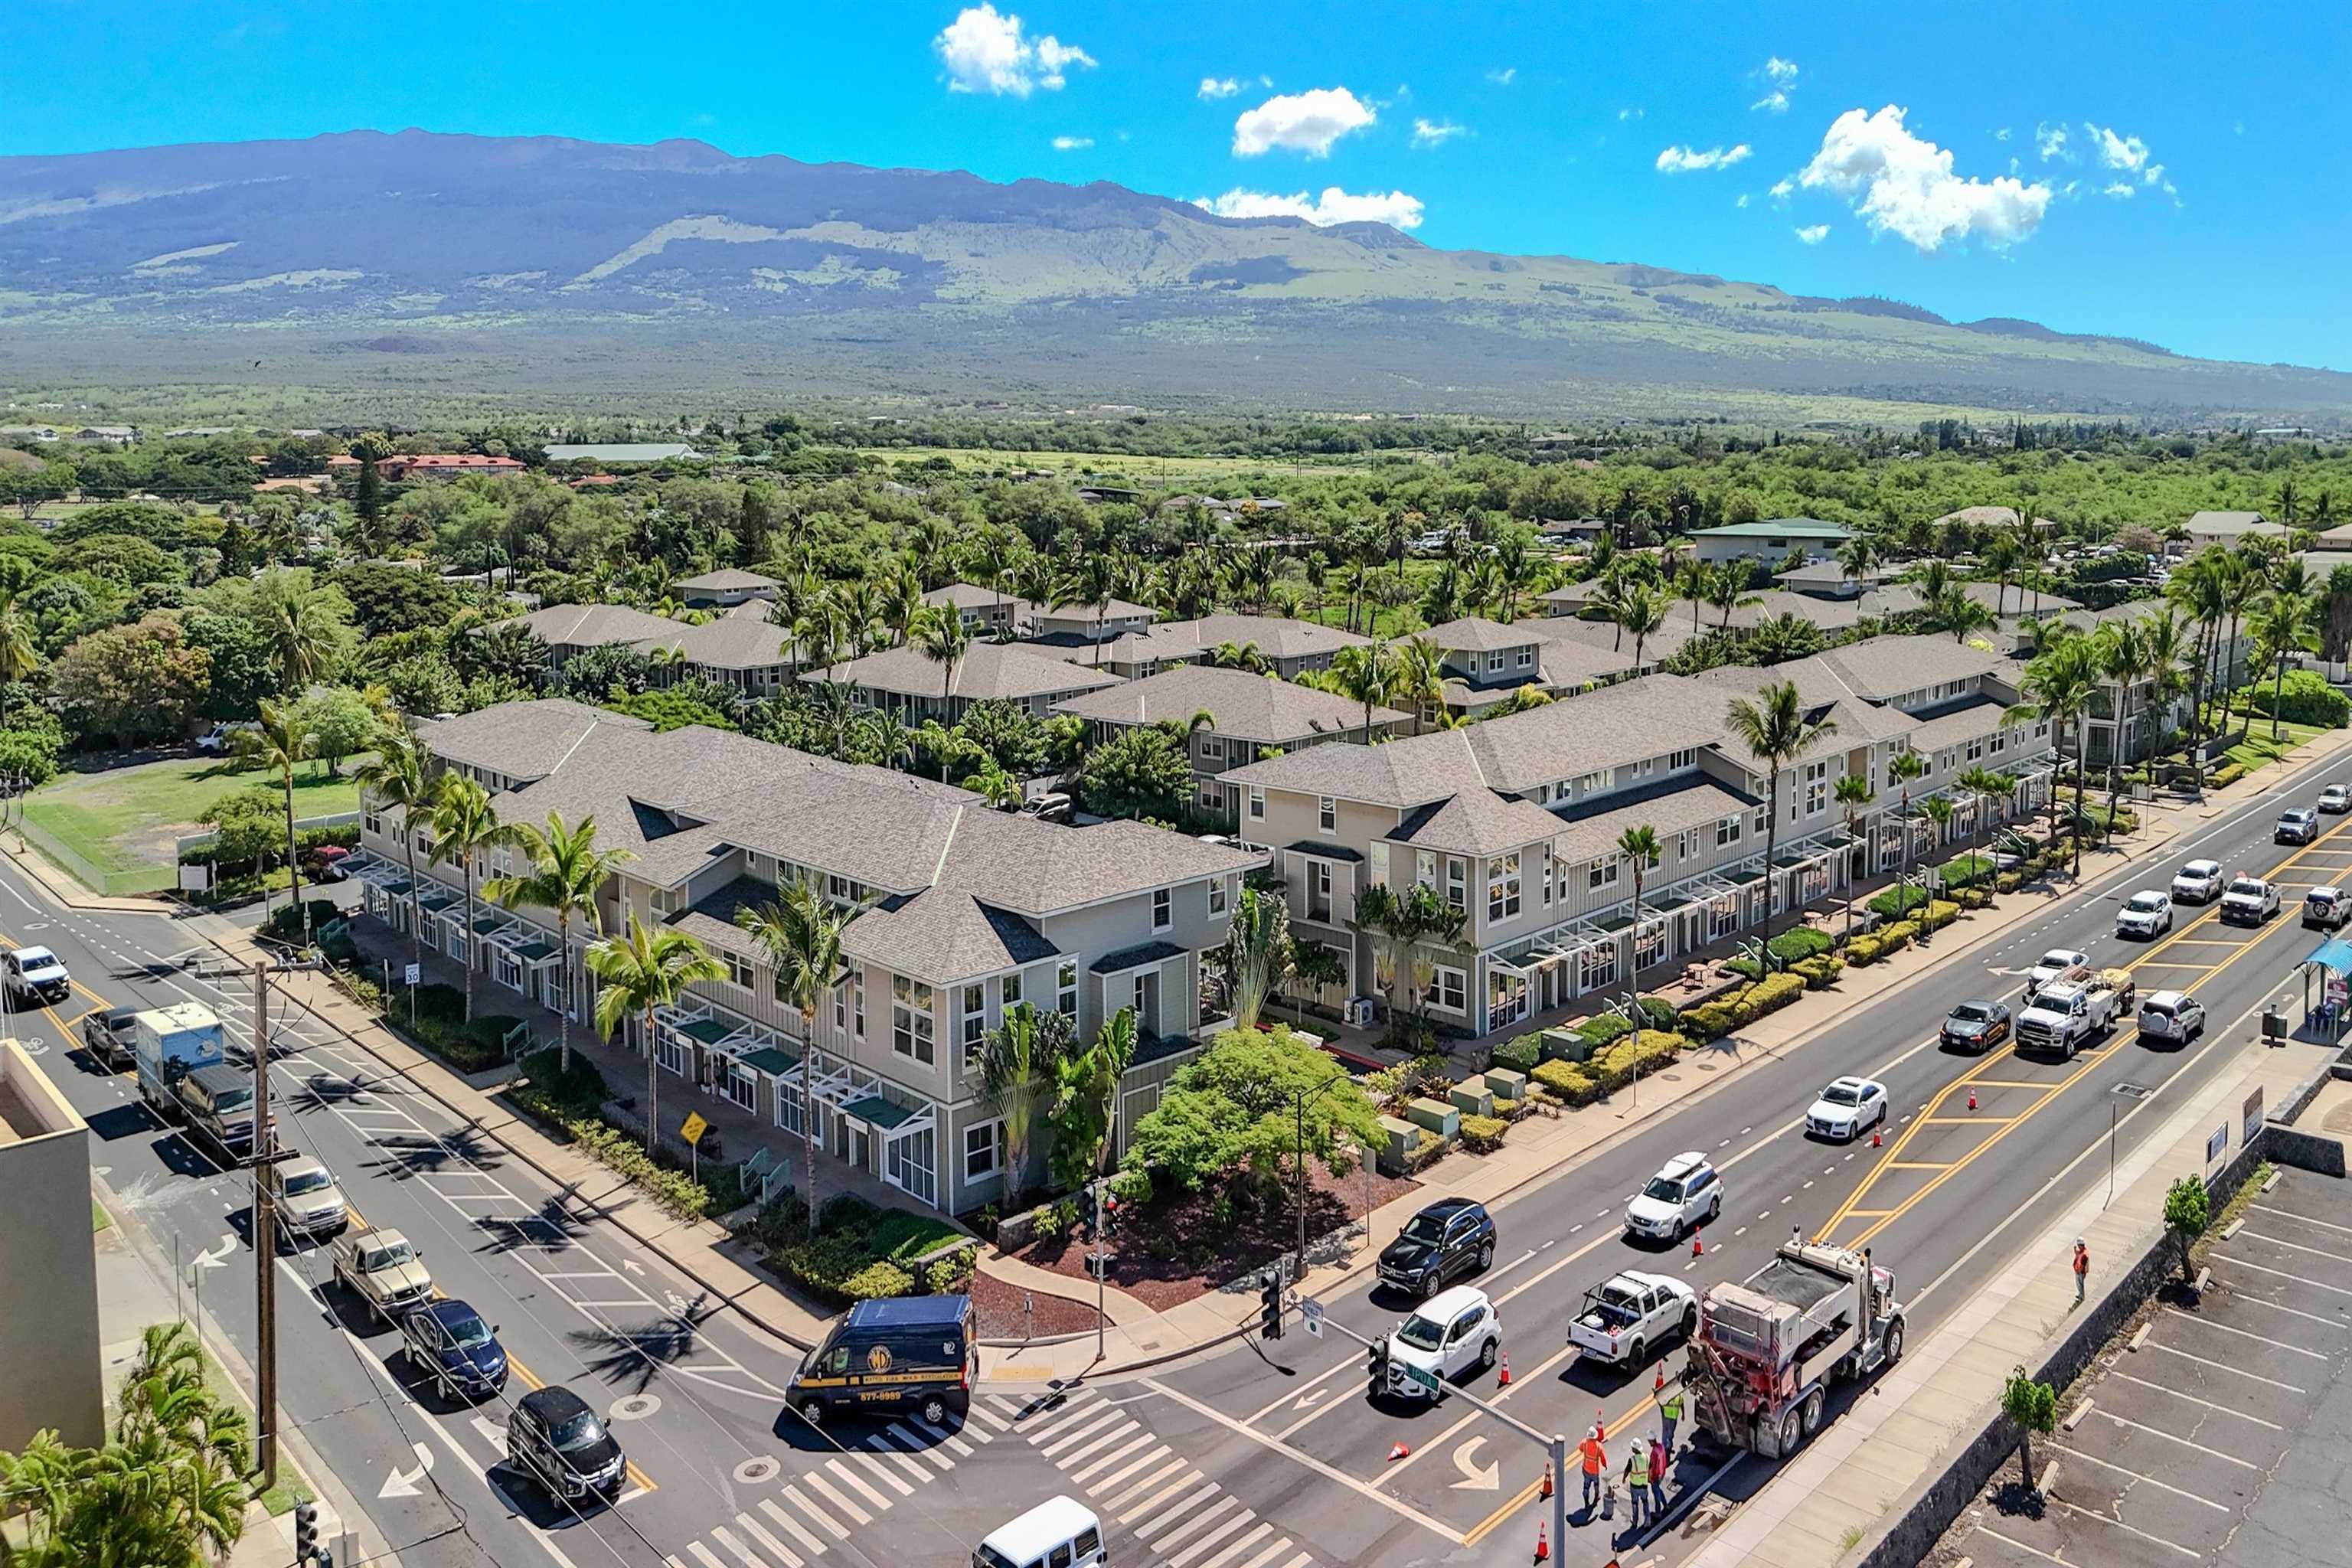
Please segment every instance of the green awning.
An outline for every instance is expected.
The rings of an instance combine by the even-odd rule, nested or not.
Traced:
[[[476,934],[488,937],[511,923],[501,917],[494,914],[478,916],[474,922],[473,930]]]
[[[437,913],[446,910],[459,902],[458,895],[446,892],[429,892],[421,896],[418,901],[423,909],[428,912]]]
[[[1693,906],[1696,900],[1691,897],[1678,894],[1670,894],[1644,906],[1645,919],[1648,915],[1669,913]]]
[[[1742,887],[1750,886],[1764,879],[1768,874],[1765,868],[1759,868],[1732,874],[1727,879],[1736,885]]]
[[[751,1069],[779,1078],[798,1065],[800,1058],[796,1056],[776,1047],[764,1047],[751,1053],[740,1058],[742,1065]]]
[[[878,1129],[887,1131],[897,1127],[916,1115],[914,1111],[879,1096],[866,1096],[843,1107],[843,1114]]]
[[[1634,923],[1631,913],[1612,915],[1594,922],[1597,929],[1613,933],[1626,930]]]
[[[734,1029],[714,1018],[703,1017],[685,1024],[670,1026],[675,1032],[705,1045],[714,1046],[733,1033]]]
[[[404,879],[379,884],[380,889],[389,897],[405,897],[411,891],[412,883]]]
[[[534,964],[553,957],[557,951],[553,943],[543,940],[534,940],[515,950],[515,956],[520,961]]]

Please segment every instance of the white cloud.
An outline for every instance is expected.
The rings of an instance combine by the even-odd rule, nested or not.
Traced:
[[[1486,73],[1486,79],[1497,85],[1508,85],[1516,79],[1517,67],[1507,67],[1490,69]]]
[[[2112,128],[2104,128],[2086,121],[2084,127],[2092,139],[2093,149],[2103,167],[2137,173],[2142,170],[2149,160],[2149,150],[2144,142],[2137,136],[2119,136]]]
[[[1467,132],[1467,127],[1447,121],[1433,121],[1424,117],[1414,120],[1412,145],[1418,147],[1432,147],[1439,145],[1451,139]]]
[[[1320,226],[1351,222],[1378,222],[1408,231],[1423,222],[1423,205],[1420,199],[1402,191],[1349,193],[1332,185],[1315,197],[1304,191],[1286,195],[1234,188],[1215,198],[1192,197],[1193,204],[1221,216],[1242,218],[1292,216]]]
[[[2002,127],[1995,130],[1992,133],[1993,139],[2001,142],[2007,142],[2011,140],[2012,133],[2011,127]]]
[[[1375,123],[1374,109],[1343,86],[1276,96],[1241,114],[1236,121],[1232,152],[1240,156],[1257,156],[1278,147],[1317,157],[1324,156],[1340,137]]]
[[[1891,232],[1930,253],[1947,242],[1975,237],[1998,248],[2025,238],[2037,228],[2053,195],[2045,183],[2026,184],[2004,174],[1989,182],[1955,175],[1951,153],[1912,134],[1904,125],[1905,109],[1889,104],[1873,115],[1856,108],[1840,115],[1825,134],[1822,147],[1799,178],[1805,189],[1826,188],[1848,199],[1855,212],[1877,232]]]
[[[2073,162],[2073,155],[2067,153],[2068,133],[2063,126],[2051,126],[2038,123],[2035,130],[2036,147],[2041,160],[2046,163],[2059,157]]]
[[[1617,119],[1622,122],[1644,118],[1645,110],[1640,107],[1621,108],[1617,112]]]
[[[1751,110],[1763,110],[1774,113],[1784,113],[1789,106],[1789,97],[1785,90],[1776,89],[1750,105]]]
[[[1712,171],[1729,168],[1746,160],[1753,150],[1743,142],[1727,149],[1717,147],[1702,151],[1685,146],[1675,145],[1665,148],[1658,155],[1654,164],[1658,171],[1667,174]]]
[[[2104,188],[2103,194],[2110,198],[2127,199],[2137,195],[2137,187],[2125,182],[2118,181],[2110,184]]]
[[[1793,83],[1799,75],[1799,68],[1795,62],[1776,56],[1768,58],[1763,68],[1764,74],[1771,80],[1784,85]]]
[[[1066,152],[1091,148],[1094,144],[1094,138],[1067,135],[1061,135],[1052,139],[1051,145],[1055,150]]]
[[[1750,195],[1743,193],[1736,198],[1735,205],[1737,208],[1746,209],[1750,204]]]
[[[1768,58],[1756,76],[1769,84],[1769,90],[1751,106],[1751,110],[1763,110],[1777,114],[1786,112],[1790,102],[1789,90],[1793,88],[1800,73],[1797,63],[1776,55]]]
[[[1830,234],[1830,225],[1822,224],[1800,227],[1793,230],[1795,236],[1803,245],[1813,246],[1822,242]]]
[[[1795,187],[1793,179],[1785,177],[1773,184],[1769,189],[1769,195],[1777,200],[1785,201],[1792,193]]]
[[[1038,88],[1056,91],[1065,85],[1067,70],[1075,67],[1092,68],[1097,63],[1079,47],[1064,44],[1052,36],[1027,37],[1018,15],[998,12],[988,0],[963,9],[933,42],[949,73],[950,90],[1025,97]]]
[[[1204,77],[1200,83],[1196,95],[1202,100],[1221,100],[1239,94],[1243,85],[1237,79],[1229,77],[1222,79]]]

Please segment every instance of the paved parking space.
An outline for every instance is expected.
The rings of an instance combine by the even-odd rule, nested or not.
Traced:
[[[2098,1379],[2061,1412],[2061,1430],[2034,1445],[2036,1465],[2057,1464],[2056,1479],[2036,1510],[2018,1495],[2013,1460],[1950,1533],[1933,1561],[1950,1563],[1963,1554],[1983,1568],[2033,1568],[2044,1564],[2241,1568],[2352,1567],[2352,1185],[2304,1172],[2286,1172],[2210,1250],[2208,1289],[2193,1298],[2173,1285],[2156,1305],[2135,1349],[2118,1347],[2103,1357]]]

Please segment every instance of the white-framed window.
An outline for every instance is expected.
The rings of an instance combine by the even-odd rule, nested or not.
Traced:
[[[777,1128],[796,1134],[802,1131],[802,1102],[798,1083],[792,1079],[786,1079],[776,1083],[774,1118]]]
[[[656,887],[649,889],[648,905],[652,914],[665,916],[675,912],[684,905],[686,895],[685,889],[675,889]]]
[[[834,988],[835,1025],[836,1029],[855,1038],[864,1039],[866,1026],[862,973],[854,972],[849,977]],[[782,1001],[780,979],[779,991]]]
[[[962,1065],[965,1071],[974,1070],[978,1065],[985,1039],[986,1024],[985,986],[977,983],[961,985],[961,1028]]]
[[[936,1062],[935,1023],[933,1013],[933,988],[928,984],[902,975],[892,976],[893,1051],[929,1066]]]
[[[1967,742],[1966,756],[1969,761],[1973,762],[1980,760],[1984,752],[1984,737],[1977,737]]]
[[[1516,649],[1516,664],[1518,668],[1524,669],[1532,668],[1536,662],[1534,647],[1527,646]]]
[[[1223,792],[1221,785],[1213,779],[1204,778],[1200,783],[1196,794],[1196,800],[1199,809],[1205,813],[1218,810],[1221,806]]]
[[[1667,763],[1669,772],[1696,765],[1697,751],[1694,748],[1675,751],[1670,753]]]
[[[1580,950],[1579,961],[1579,991],[1587,993],[1614,984],[1618,971],[1619,951],[1615,940],[1610,939]]]
[[[1199,738],[1202,757],[1204,762],[1222,763],[1224,758],[1224,741],[1215,734],[1203,731]]]
[[[1156,931],[1167,931],[1172,923],[1172,901],[1171,889],[1164,887],[1153,890],[1151,907],[1151,929]]]
[[[1446,900],[1454,910],[1466,910],[1466,883],[1467,861],[1462,858],[1448,856],[1446,859]]]
[[[1717,895],[1708,901],[1709,941],[1718,941],[1738,931],[1741,923],[1741,897],[1736,890]]]
[[[1765,836],[1769,827],[1769,809],[1760,805],[1754,814],[1753,831],[1759,837]]]
[[[997,1174],[1003,1168],[1004,1154],[1003,1123],[998,1118],[966,1126],[963,1134],[963,1181],[968,1184]]]
[[[1065,959],[1057,965],[1056,979],[1056,1008],[1062,1014],[1075,1018],[1077,1013],[1077,985],[1078,967],[1075,960]]]
[[[1426,850],[1416,850],[1415,855],[1414,880],[1416,885],[1435,889],[1438,879],[1437,856],[1433,852]]]
[[[1696,858],[1702,854],[1704,848],[1703,829],[1695,829],[1686,830],[1681,837],[1679,850],[1680,860],[1686,861]]]
[[[1372,884],[1384,886],[1388,884],[1390,874],[1390,847],[1383,841],[1375,841],[1369,846],[1370,879]]]
[[[826,898],[839,901],[845,901],[852,899],[854,884],[845,876],[834,873],[827,873],[825,880]]]
[[[1426,1005],[1432,1009],[1459,1016],[1466,1011],[1466,973],[1459,968],[1444,965],[1433,966],[1431,982],[1424,997]]]
[[[754,986],[755,977],[752,964],[746,957],[731,952],[721,954],[727,971],[729,983],[738,988],[749,991]]]
[[[1336,833],[1336,801],[1334,797],[1318,797],[1318,831],[1324,834]]]
[[[1226,879],[1221,876],[1210,879],[1207,890],[1207,912],[1213,917],[1225,912],[1230,896]]]
[[[1515,918],[1520,913],[1522,902],[1521,869],[1521,851],[1512,851],[1499,857],[1489,858],[1486,862],[1487,920],[1501,921]]]
[[[1621,858],[1613,856],[1590,862],[1587,870],[1588,891],[1596,891],[1616,886],[1620,879]]]
[[[1010,1010],[1021,1003],[1024,994],[1024,976],[1018,971],[1001,976],[999,983],[999,996],[1000,1013]]]
[[[1263,820],[1265,816],[1265,797],[1263,786],[1252,785],[1247,789],[1248,815],[1252,820]]]
[[[746,1110],[756,1110],[756,1081],[751,1071],[731,1059],[725,1063],[722,1093],[729,1101]]]
[[[383,830],[382,821],[378,813],[372,808],[363,814],[362,826],[365,833],[373,835],[380,835]]]
[[[1504,653],[1500,650],[1490,650],[1486,656],[1485,668],[1487,674],[1500,674],[1504,668]]]
[[[1634,938],[1634,965],[1636,972],[1653,967],[1665,959],[1667,943],[1667,921],[1662,917],[1643,921],[1636,929]]]
[[[1717,820],[1716,836],[1716,847],[1721,848],[1738,844],[1743,837],[1743,817],[1736,815]]]

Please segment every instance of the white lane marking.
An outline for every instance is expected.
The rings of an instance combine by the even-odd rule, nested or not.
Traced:
[[[2214,1362],[2149,1341],[2144,1343],[2142,1348],[2175,1356],[2198,1365],[2231,1373],[2242,1378],[2296,1394],[2308,1394],[2306,1388],[2250,1373],[2221,1362]]]
[[[2173,1494],[2221,1512],[2231,1512],[2229,1506],[2159,1480],[2147,1475],[2063,1444],[2053,1441],[2048,1445],[2061,1452],[2130,1477],[2147,1485]]]
[[[2325,1362],[2330,1359],[2327,1355],[2281,1341],[2198,1317],[2168,1306],[2159,1310],[2168,1316],[2312,1359]]]
[[[2284,1427],[2276,1424],[2222,1405],[2218,1404],[2111,1368],[2103,1375],[2129,1383],[2186,1401],[2220,1413],[2229,1415],[2274,1431],[2283,1431]]]

